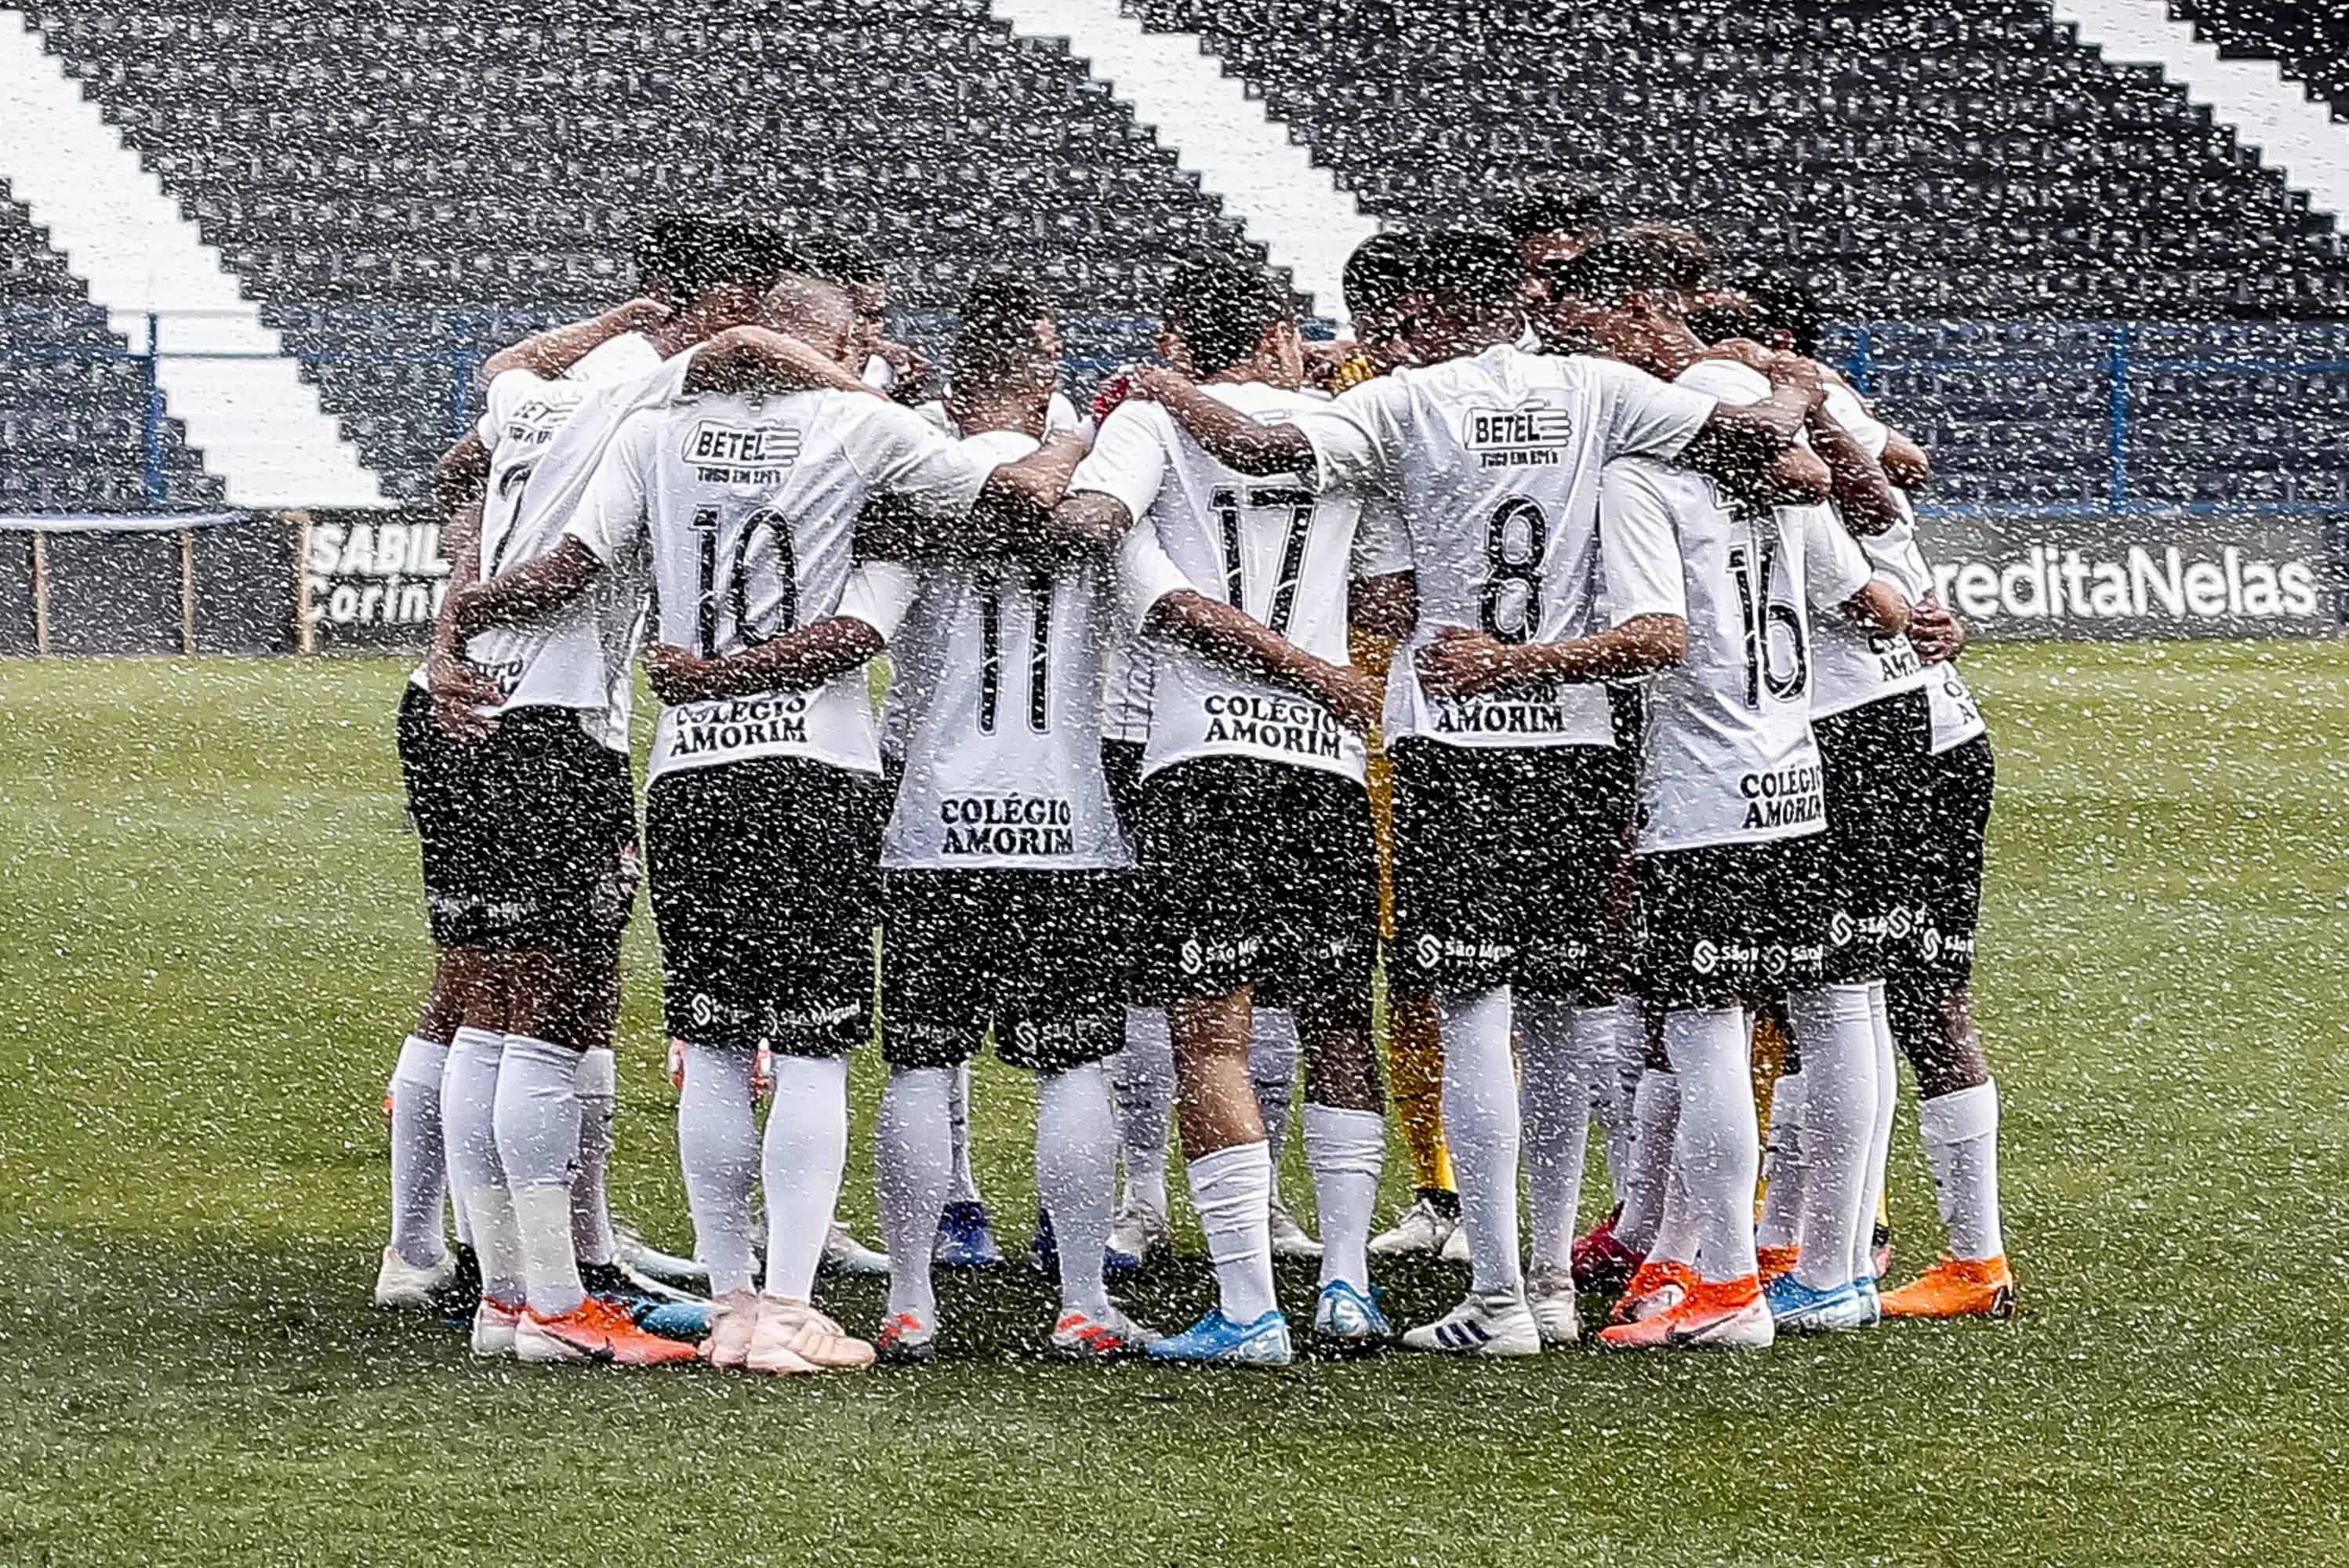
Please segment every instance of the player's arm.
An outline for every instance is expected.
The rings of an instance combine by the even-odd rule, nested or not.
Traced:
[[[1289,473],[1310,477],[1318,469],[1314,449],[1302,429],[1293,423],[1262,424],[1209,395],[1179,373],[1164,367],[1146,367],[1136,373],[1137,390],[1160,404],[1207,454],[1224,466],[1254,477]]]
[[[676,645],[657,645],[647,650],[646,664],[651,683],[663,702],[671,704],[814,688],[862,667],[885,649],[909,613],[919,589],[912,572],[897,560],[862,560],[852,571],[835,614],[808,625],[781,634],[726,657],[709,657]],[[864,549],[866,536],[860,518],[859,549]]]
[[[1355,579],[1349,587],[1349,619],[1350,626],[1371,635],[1396,643],[1408,637],[1417,624],[1417,590],[1415,571],[1404,571]]]
[[[1420,650],[1415,663],[1423,688],[1433,696],[1461,698],[1526,685],[1614,679],[1641,675],[1681,663],[1686,657],[1687,626],[1682,616],[1641,615],[1592,636],[1552,643],[1506,644],[1480,630],[1449,626],[1438,629],[1435,641]]]
[[[1185,587],[1164,594],[1154,603],[1144,623],[1145,633],[1189,648],[1223,668],[1299,693],[1324,707],[1346,727],[1365,734],[1378,723],[1381,705],[1380,685],[1361,670],[1327,662],[1293,645],[1237,608]]]
[[[442,517],[441,552],[450,567],[449,585],[435,620],[426,669],[437,722],[450,735],[462,738],[479,738],[494,728],[495,721],[479,710],[502,699],[496,682],[465,659],[451,608],[456,594],[478,580],[481,537],[490,452],[475,432],[470,432],[445,453],[434,469],[431,481],[435,503]]]
[[[1911,606],[1907,633],[1921,661],[1930,665],[1955,660],[1970,642],[1965,625],[1949,609],[1931,599],[1919,601]]]
[[[1874,577],[1837,606],[1842,616],[1874,634],[1897,637],[1907,629],[1912,608],[1898,587],[1880,577]]]
[[[1088,453],[1088,442],[1071,432],[1050,433],[1036,451],[993,469],[983,485],[964,531],[956,537],[986,554],[1056,557],[1102,549],[1111,542],[1081,527],[1072,531],[1065,526],[1060,513],[1071,476]]]
[[[716,333],[695,352],[683,384],[683,393],[781,393],[824,390],[857,393],[886,400],[885,393],[867,384],[839,363],[802,340],[756,325],[742,325]]]
[[[1679,455],[1678,461],[1750,493],[1761,473],[1768,469],[1777,455],[1792,444],[1822,395],[1816,365],[1797,356],[1775,355],[1760,367],[1770,381],[1770,395],[1758,402],[1740,405],[1717,401],[1712,415]],[[1804,495],[1805,500],[1825,499],[1827,492],[1824,489]]]
[[[1824,403],[1812,407],[1805,424],[1811,449],[1826,466],[1830,478],[1829,494],[1847,527],[1854,532],[1864,536],[1882,533],[1905,520],[1883,469],[1846,428],[1829,415]]]
[[[1876,571],[1850,533],[1820,509],[1783,513],[1801,533],[1806,590],[1813,604],[1823,612],[1834,614],[1875,635],[1898,636],[1907,629],[1912,606],[1897,585]]]
[[[494,627],[534,621],[556,611],[578,598],[601,573],[605,562],[576,538],[566,538],[543,558],[508,570],[450,595],[450,617],[460,640]]]
[[[626,420],[606,444],[563,537],[549,552],[450,595],[451,614],[460,634],[467,637],[491,627],[536,620],[558,611],[583,594],[610,563],[617,561],[642,538],[646,515],[644,476],[657,423],[649,410]]]
[[[1879,461],[1887,480],[1900,490],[1914,493],[1930,483],[1932,472],[1929,458],[1921,447],[1903,432],[1888,428],[1888,438]]]
[[[669,313],[667,306],[648,298],[636,298],[593,317],[553,327],[500,351],[483,363],[478,375],[484,385],[509,370],[521,369],[547,379],[562,375],[595,348],[624,333],[646,329],[665,320]]]

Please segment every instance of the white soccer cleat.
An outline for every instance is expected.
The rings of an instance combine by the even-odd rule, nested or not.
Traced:
[[[715,1367],[740,1369],[745,1366],[759,1316],[759,1293],[746,1287],[718,1297],[713,1304],[710,1334],[699,1346],[703,1359]]]
[[[1526,1287],[1527,1305],[1535,1319],[1541,1345],[1546,1348],[1572,1346],[1579,1341],[1580,1326],[1576,1293],[1570,1271],[1540,1272],[1528,1278]]]
[[[1131,1318],[1113,1304],[1105,1315],[1097,1316],[1076,1309],[1063,1310],[1049,1335],[1048,1350],[1057,1359],[1082,1363],[1101,1363],[1137,1357],[1165,1336]]]
[[[383,1251],[373,1298],[378,1306],[422,1311],[433,1310],[438,1295],[453,1284],[457,1269],[455,1254],[444,1251],[438,1264],[423,1268],[409,1264],[388,1245]]]
[[[1429,1199],[1423,1195],[1401,1214],[1395,1226],[1373,1238],[1367,1245],[1372,1256],[1433,1255],[1442,1251],[1457,1233],[1459,1223],[1457,1214],[1448,1216],[1439,1212]]]
[[[471,1349],[474,1356],[486,1358],[513,1356],[516,1352],[516,1335],[521,1314],[520,1309],[503,1305],[484,1295],[476,1307],[470,1336]]]
[[[822,1271],[855,1275],[883,1275],[889,1272],[889,1259],[885,1253],[865,1246],[855,1238],[844,1222],[835,1220],[830,1227],[819,1264]]]
[[[847,1335],[841,1326],[806,1303],[772,1296],[761,1296],[758,1317],[744,1364],[749,1370],[781,1374],[829,1370],[856,1371],[871,1367],[876,1359],[873,1344]]]
[[[1455,1224],[1439,1250],[1438,1257],[1444,1263],[1464,1266],[1472,1264],[1472,1256],[1464,1225]]]
[[[1323,1254],[1323,1245],[1301,1226],[1277,1193],[1270,1199],[1268,1218],[1271,1253],[1276,1259],[1318,1261]]]
[[[1408,1349],[1464,1356],[1526,1357],[1539,1355],[1542,1346],[1539,1327],[1523,1295],[1513,1292],[1471,1292],[1453,1311],[1438,1320],[1406,1332],[1401,1342]]]
[[[1114,1216],[1106,1250],[1105,1268],[1111,1273],[1120,1273],[1140,1268],[1170,1251],[1172,1243],[1171,1229],[1165,1216],[1129,1198]]]

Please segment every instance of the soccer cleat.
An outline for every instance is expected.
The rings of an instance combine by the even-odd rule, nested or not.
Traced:
[[[1004,1259],[982,1202],[960,1202],[947,1204],[942,1212],[934,1246],[934,1259],[939,1265],[951,1268],[983,1268],[999,1266]]]
[[[1082,1363],[1097,1363],[1131,1358],[1163,1340],[1163,1336],[1130,1318],[1113,1305],[1106,1316],[1096,1316],[1073,1308],[1061,1312],[1048,1338],[1048,1352],[1057,1359]]]
[[[749,1370],[782,1374],[818,1370],[862,1370],[871,1367],[877,1357],[874,1345],[847,1335],[838,1324],[806,1303],[764,1295],[759,1304],[759,1315],[745,1364]]]
[[[1367,1249],[1374,1256],[1430,1255],[1439,1254],[1458,1230],[1459,1221],[1456,1210],[1447,1214],[1438,1208],[1433,1199],[1423,1193],[1399,1215],[1396,1224],[1371,1240]]]
[[[1757,1246],[1758,1276],[1766,1286],[1775,1280],[1790,1274],[1800,1259],[1800,1247],[1787,1246]]]
[[[1849,1282],[1826,1291],[1806,1286],[1789,1273],[1768,1283],[1764,1292],[1776,1332],[1807,1334],[1845,1332],[1868,1326],[1874,1322],[1865,1300]]]
[[[709,1336],[715,1315],[715,1304],[706,1300],[664,1300],[639,1298],[641,1305],[633,1315],[639,1327],[653,1334],[698,1345]]]
[[[1628,1281],[1611,1313],[1612,1320],[1619,1325],[1638,1322],[1678,1305],[1701,1282],[1692,1266],[1665,1259],[1643,1262]]]
[[[1519,1357],[1537,1355],[1541,1348],[1540,1332],[1532,1312],[1520,1292],[1472,1292],[1446,1315],[1402,1335],[1401,1343],[1408,1349],[1459,1355]]]
[[[1040,1273],[1049,1274],[1056,1274],[1058,1270],[1057,1243],[1049,1213],[1040,1203],[1037,1212],[1037,1224],[1029,1243],[1028,1254],[1030,1266]]]
[[[1863,1303],[1866,1312],[1865,1326],[1874,1326],[1882,1321],[1881,1299],[1876,1277],[1871,1274],[1858,1277],[1852,1282],[1854,1290]]]
[[[1541,1271],[1529,1276],[1526,1283],[1527,1305],[1534,1317],[1542,1346],[1547,1348],[1576,1345],[1581,1333],[1574,1281],[1569,1271],[1557,1272]]]
[[[882,1364],[897,1367],[928,1366],[937,1358],[935,1327],[910,1312],[899,1312],[889,1316],[873,1340],[876,1361]]]
[[[1321,1286],[1312,1323],[1313,1347],[1323,1353],[1338,1355],[1359,1354],[1381,1348],[1392,1336],[1392,1330],[1375,1298],[1376,1293],[1365,1295],[1341,1280]]]
[[[702,1358],[713,1367],[740,1370],[745,1366],[759,1315],[759,1293],[747,1287],[719,1296],[713,1303],[709,1334],[698,1348]]]
[[[1319,1261],[1323,1252],[1322,1244],[1303,1228],[1276,1192],[1270,1199],[1269,1216],[1270,1250],[1275,1259]]]
[[[1620,1294],[1645,1260],[1644,1255],[1630,1249],[1616,1236],[1615,1228],[1620,1214],[1619,1205],[1602,1222],[1574,1243],[1571,1252],[1572,1273],[1577,1287],[1598,1294]]]
[[[1444,1263],[1462,1266],[1471,1266],[1472,1256],[1464,1225],[1455,1227],[1438,1251],[1439,1260]]]
[[[830,1227],[819,1264],[821,1271],[855,1275],[881,1275],[889,1272],[889,1261],[885,1253],[864,1246],[851,1233],[845,1223],[835,1220]]]
[[[373,1297],[377,1306],[420,1311],[438,1311],[444,1295],[455,1283],[459,1266],[454,1253],[444,1252],[437,1264],[424,1268],[409,1264],[388,1245],[383,1250]]]
[[[472,1318],[470,1342],[472,1354],[482,1358],[514,1355],[520,1309],[508,1306],[484,1295],[479,1301]]]
[[[524,1362],[552,1364],[601,1363],[632,1367],[668,1365],[698,1360],[695,1346],[646,1332],[636,1326],[625,1308],[606,1298],[589,1295],[577,1309],[550,1318],[525,1309],[515,1326],[514,1354]]]
[[[641,1279],[673,1291],[689,1295],[707,1295],[710,1283],[707,1268],[695,1260],[677,1256],[649,1246],[631,1225],[616,1218],[614,1226],[620,1263]]]
[[[1962,1317],[2009,1318],[2015,1313],[2015,1284],[2004,1256],[1982,1261],[1961,1260],[1945,1253],[1933,1266],[1910,1283],[1882,1294],[1880,1300],[1882,1316],[1899,1319],[1943,1319]]]
[[[1700,1283],[1674,1305],[1635,1322],[1616,1324],[1599,1331],[1598,1344],[1614,1349],[1671,1348],[1762,1348],[1775,1342],[1775,1325],[1756,1276],[1749,1274],[1733,1281]]]
[[[1269,1310],[1248,1325],[1236,1325],[1213,1309],[1184,1332],[1160,1340],[1147,1346],[1143,1354],[1153,1361],[1179,1364],[1269,1367],[1287,1366],[1295,1358],[1287,1319],[1278,1309]]]
[[[707,1288],[685,1289],[638,1270],[622,1257],[605,1264],[580,1264],[582,1285],[592,1294],[629,1296],[657,1302],[706,1302],[709,1298]]]
[[[1105,1274],[1113,1274],[1131,1272],[1144,1266],[1171,1252],[1171,1230],[1165,1217],[1129,1198],[1113,1219],[1105,1255]]]

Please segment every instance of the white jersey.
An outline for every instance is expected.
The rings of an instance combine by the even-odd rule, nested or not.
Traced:
[[[1349,390],[1323,411],[1299,421],[1315,448],[1323,486],[1341,490],[1386,489],[1399,500],[1418,588],[1418,626],[1392,665],[1383,725],[1390,744],[1413,736],[1475,748],[1614,745],[1609,703],[1602,684],[1560,681],[1456,699],[1432,698],[1419,683],[1415,655],[1444,627],[1480,629],[1507,643],[1557,642],[1586,634],[1607,608],[1624,620],[1647,612],[1624,594],[1600,604],[1598,572],[1598,501],[1601,469],[1619,456],[1675,457],[1712,417],[1715,401],[1609,360],[1532,354],[1507,344],[1434,366],[1402,369]],[[1651,562],[1644,581],[1675,576],[1676,562]]]
[[[1680,583],[1624,582],[1628,569],[1613,573],[1613,587],[1657,603],[1677,592],[1688,625],[1687,657],[1652,678],[1640,772],[1639,853],[1781,839],[1821,831],[1826,821],[1822,774],[1809,720],[1810,605],[1830,613],[1868,582],[1871,569],[1854,542],[1826,506],[1768,508],[1729,495],[1707,475],[1630,458],[1608,466],[1602,484],[1602,525],[1610,540],[1664,529],[1675,534],[1682,563]]]
[[[1952,662],[1924,665],[1924,686],[1929,701],[1931,723],[1930,755],[1940,755],[1986,733],[1987,726],[1979,707]],[[1905,493],[1895,490],[1895,500],[1908,524],[1900,580],[1913,603],[1926,597],[1934,577],[1915,537],[1913,511]]]
[[[626,751],[631,687],[629,670],[641,619],[642,577],[631,568],[605,574],[587,593],[555,614],[527,624],[491,628],[469,640],[466,659],[495,680],[504,699],[491,713],[529,707],[563,707],[579,710],[583,726],[610,749]],[[530,484],[543,457],[592,397],[599,402],[611,387],[659,374],[664,362],[647,337],[629,332],[615,336],[581,357],[564,377],[547,378],[523,369],[506,370],[490,385],[477,433],[491,457],[479,545],[479,574],[483,579],[541,558],[559,542],[562,515],[549,514],[522,521]]]
[[[1906,634],[1884,635],[1839,619],[1822,625],[1816,641],[1813,716],[1824,717],[1926,686],[1925,671]],[[1891,529],[1858,541],[1875,573],[1913,602],[1930,587],[1930,579],[1920,580],[1923,562],[1914,550],[1913,519],[1904,497],[1893,492],[1903,520]],[[1824,407],[1828,417],[1873,456],[1880,456],[1889,433],[1847,387],[1830,382]]]
[[[869,495],[893,493],[926,516],[959,517],[968,511],[989,471],[910,411],[869,395],[825,391],[762,397],[710,394],[638,412],[626,420],[595,478],[570,533],[607,563],[623,559],[648,535],[660,640],[719,658],[839,614],[863,620],[886,640],[896,631],[912,596],[912,577],[901,565],[854,562],[855,522]],[[659,717],[650,775],[756,758],[797,756],[869,774],[881,771],[867,675],[860,667],[815,688],[667,706]]]
[[[1100,756],[1103,653],[1113,613],[1103,603],[1105,568],[1088,562],[1058,566],[957,562],[922,569],[916,607],[893,645],[892,709],[901,715],[905,771],[884,841],[881,863],[895,869],[1066,871],[1126,868],[1133,861],[1111,803]],[[1020,458],[1038,448],[1031,437],[987,431],[962,441],[985,469]]]
[[[1118,567],[1129,624],[1139,624],[1158,598],[1181,588],[1237,606],[1294,645],[1333,665],[1347,665],[1348,589],[1358,551],[1379,548],[1361,533],[1361,505],[1347,493],[1320,496],[1296,476],[1249,477],[1216,463],[1157,403],[1129,399],[1110,415],[1070,484],[1071,492],[1095,491],[1118,499],[1137,521],[1118,550]],[[1365,744],[1318,702],[1289,689],[1239,676],[1187,648],[1155,638],[1144,640],[1150,708],[1143,774],[1199,756],[1241,756],[1299,765],[1363,779]],[[1202,390],[1264,423],[1288,422],[1317,401],[1311,394],[1251,382],[1209,384]]]

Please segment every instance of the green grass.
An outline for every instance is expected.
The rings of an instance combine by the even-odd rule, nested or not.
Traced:
[[[1022,1286],[963,1316],[960,1357],[927,1375],[771,1385],[695,1374],[630,1377],[472,1366],[456,1337],[366,1305],[385,1195],[379,1089],[426,974],[411,846],[403,835],[388,731],[401,668],[389,663],[0,663],[0,1237],[10,1271],[0,1324],[0,1562],[679,1563],[2322,1563],[2349,1559],[2344,1233],[2349,1230],[2349,841],[2341,809],[2349,766],[2349,645],[1985,649],[1973,662],[2002,752],[1980,1014],[2004,1089],[2008,1220],[2028,1311],[2019,1323],[1907,1328],[1741,1358],[1607,1361],[1586,1352],[1489,1367],[1401,1359],[1243,1377],[1046,1369],[1011,1353],[1041,1304]],[[647,942],[632,940],[616,1201],[673,1245],[686,1239]],[[982,1172],[1006,1215],[1025,1205],[1025,1085],[993,1072],[981,1084]],[[1938,1233],[1906,1117],[1891,1197],[1911,1264]],[[860,1147],[846,1206],[870,1227],[870,1171]],[[1198,1299],[1195,1276],[1147,1293],[1167,1315]],[[1427,1274],[1400,1281],[1418,1302],[1439,1301],[1451,1282]],[[874,1069],[860,1063],[860,1146]],[[869,1325],[869,1292],[840,1305]]]

